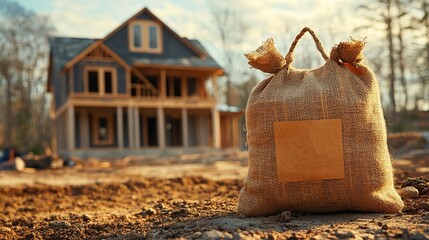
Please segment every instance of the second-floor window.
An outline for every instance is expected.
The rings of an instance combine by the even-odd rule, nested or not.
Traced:
[[[162,53],[162,35],[161,28],[159,24],[153,21],[142,20],[138,20],[130,23],[129,28],[129,47],[130,51],[137,52],[158,53]]]
[[[116,93],[116,69],[108,67],[88,67],[85,71],[86,92],[100,94],[98,95],[112,94]]]

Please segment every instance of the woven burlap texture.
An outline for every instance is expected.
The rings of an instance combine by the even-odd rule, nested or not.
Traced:
[[[393,171],[387,145],[386,128],[380,101],[380,94],[377,81],[372,71],[365,64],[353,65],[359,68],[358,75],[344,66],[338,58],[338,45],[331,50],[331,56],[322,67],[310,70],[300,70],[287,65],[273,76],[266,79],[256,86],[249,97],[246,112],[246,122],[249,157],[249,169],[239,196],[238,213],[245,216],[261,216],[279,213],[283,211],[310,212],[359,211],[370,212],[395,213],[402,209],[403,203],[394,188]],[[280,183],[277,179],[276,153],[273,129],[273,122],[315,120],[322,119],[342,119],[343,152],[345,177],[340,179]],[[361,57],[359,53],[352,54]]]

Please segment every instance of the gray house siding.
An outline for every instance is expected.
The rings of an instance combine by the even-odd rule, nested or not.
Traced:
[[[55,74],[52,83],[53,81],[55,92],[55,107],[57,111],[66,101],[68,96],[68,93],[66,93],[65,83],[66,81],[65,73],[62,71],[58,71]]]
[[[83,65],[79,63],[73,66],[73,70],[74,84],[74,92],[84,92],[84,82],[83,69]]]
[[[114,34],[105,40],[105,44],[116,53],[124,60],[131,65],[139,59],[163,60],[173,58],[183,58],[200,57],[189,48],[175,36],[171,32],[164,28],[162,28],[163,51],[159,54],[153,54],[137,52],[129,52],[128,25],[126,25],[121,28]],[[141,14],[138,18],[148,20],[153,20],[149,15],[145,14]]]
[[[117,63],[97,61],[92,61],[84,60],[86,61],[81,61],[76,64],[73,66],[74,86],[74,91],[77,92],[84,92],[84,70],[85,66],[104,66],[113,67],[116,69],[117,73],[117,87],[118,93],[123,94],[127,93],[126,92],[127,87],[126,76],[126,71],[122,66]]]
[[[117,72],[117,89],[118,93],[122,94],[126,94],[127,90],[126,71],[124,68],[118,65],[116,68]]]

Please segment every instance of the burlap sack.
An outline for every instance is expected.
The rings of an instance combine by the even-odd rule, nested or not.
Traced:
[[[304,28],[294,41],[284,61],[280,57],[271,39],[257,50],[246,55],[251,66],[275,74],[257,85],[249,97],[246,112],[247,139],[249,150],[249,170],[239,197],[238,213],[247,216],[259,216],[279,213],[283,211],[313,212],[356,211],[392,213],[400,211],[403,206],[403,202],[395,190],[394,185],[391,161],[387,146],[385,123],[381,106],[377,80],[371,70],[361,62],[364,43],[360,41],[343,42],[333,47],[329,58],[326,54],[321,43],[310,29]],[[318,69],[302,70],[291,67],[295,45],[305,32],[311,33],[318,49],[327,63]]]

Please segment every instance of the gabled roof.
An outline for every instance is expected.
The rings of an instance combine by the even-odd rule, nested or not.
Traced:
[[[198,55],[201,57],[205,57],[205,56],[204,52],[203,52],[191,43],[190,43],[188,39],[184,38],[181,37],[156,16],[147,8],[145,6],[144,8],[131,17],[106,36],[103,40],[104,41],[111,37],[113,35],[119,30],[125,26],[130,22],[134,20],[139,16],[143,14],[147,14],[151,17],[156,21],[160,23],[162,27],[166,29],[185,44],[188,47]]]
[[[199,57],[173,58],[168,58],[156,57],[150,56],[146,54],[141,54],[135,57],[128,58],[124,59],[129,65],[139,65],[143,64],[148,65],[161,65],[186,66],[199,67],[216,68],[221,69],[218,63],[209,55],[207,51],[198,40],[190,40],[186,38],[181,37],[157,17],[147,8],[143,8],[143,9],[131,17],[102,39],[98,40],[102,43],[106,41],[121,29],[127,26],[129,22],[134,20],[143,14],[147,14],[161,25],[163,29],[165,29],[170,32],[173,36],[181,42]],[[71,65],[70,63],[79,60],[84,56],[81,55],[77,55],[66,64],[67,67]]]
[[[89,46],[94,43],[98,39],[78,38],[52,37],[50,39],[49,38],[50,46],[50,52],[49,69],[47,87],[48,92],[52,91],[51,90],[51,81],[52,75],[51,77],[52,72],[55,72],[63,68],[63,66],[71,60],[77,55]]]
[[[218,71],[222,69],[218,63],[211,57],[207,51],[198,40],[192,40],[181,37],[158,18],[147,8],[144,8],[134,15],[102,39],[76,38],[54,37],[50,39],[51,48],[50,65],[49,67],[55,72],[62,69],[71,67],[86,55],[86,53],[95,48],[101,46],[109,51],[121,65],[136,66],[163,66],[186,67],[194,67],[204,69],[212,69]],[[170,35],[184,46],[183,48],[193,54],[183,57],[169,57],[163,54],[150,54],[140,53],[125,56],[113,50],[117,45],[108,46],[106,42],[119,31],[128,25],[128,23],[144,14],[160,24],[162,28],[166,30]],[[50,88],[51,76],[49,74],[48,79],[48,91]]]
[[[52,59],[55,65],[53,66],[55,70],[58,70],[80,53],[96,41],[98,39],[80,38],[75,38],[55,37],[51,37],[50,40]]]

